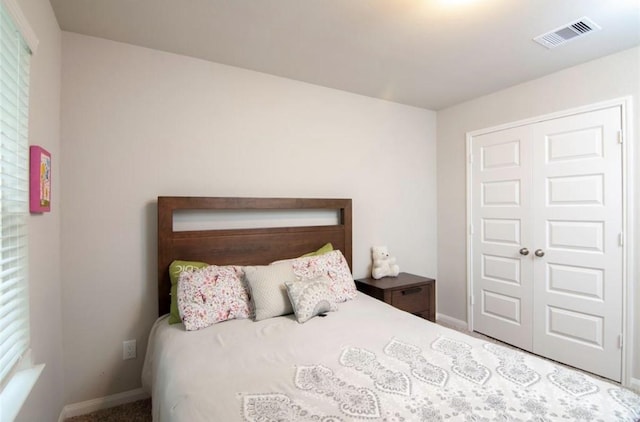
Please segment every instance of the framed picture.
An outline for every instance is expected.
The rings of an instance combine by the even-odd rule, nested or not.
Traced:
[[[49,212],[51,203],[51,154],[44,149],[38,146],[30,146],[30,212],[37,213]]]

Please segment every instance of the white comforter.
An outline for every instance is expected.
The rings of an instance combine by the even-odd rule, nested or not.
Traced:
[[[628,390],[521,352],[495,345],[431,323],[361,294],[355,300],[340,304],[339,311],[298,324],[292,315],[255,322],[250,320],[232,320],[195,332],[186,332],[181,324],[169,326],[164,316],[153,326],[143,372],[143,385],[152,395],[154,421],[194,422],[203,421],[318,421],[327,422],[355,420],[380,421],[634,421],[640,419],[640,397]]]

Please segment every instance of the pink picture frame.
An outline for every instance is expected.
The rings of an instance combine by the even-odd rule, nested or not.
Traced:
[[[30,212],[35,213],[39,213],[50,212],[51,200],[51,154],[43,148],[38,146],[30,146]]]

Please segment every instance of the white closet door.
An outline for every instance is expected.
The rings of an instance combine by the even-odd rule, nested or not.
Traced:
[[[621,350],[618,344],[622,329],[622,249],[618,240],[622,232],[622,148],[618,141],[618,132],[621,128],[621,115],[618,107],[543,122],[532,126],[533,162],[533,200],[532,225],[534,238],[533,249],[542,251],[544,256],[531,255],[534,263],[533,312],[534,317],[533,352],[570,365],[619,381],[621,377]]]
[[[473,169],[472,209],[473,247],[474,328],[478,331],[530,351],[532,344],[532,264],[531,255],[522,255],[519,250],[532,244],[531,231],[526,227],[531,218],[531,176],[530,129],[523,127],[491,133],[474,138],[472,143]]]
[[[617,137],[621,127],[621,108],[612,107],[472,137],[471,191],[473,316],[474,330],[537,354],[619,381],[621,377],[621,350],[623,287],[623,250],[619,243],[622,232],[622,149]]]

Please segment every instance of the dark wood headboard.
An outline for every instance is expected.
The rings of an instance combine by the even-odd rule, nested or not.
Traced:
[[[332,243],[335,249],[341,250],[352,270],[352,199],[255,198],[189,197],[172,197],[160,196],[158,200],[158,293],[159,315],[168,314],[170,306],[170,281],[168,269],[172,261],[177,260],[201,261],[217,265],[264,265],[277,260],[296,257],[316,249],[328,242]],[[226,229],[183,231],[173,231],[174,212],[181,210],[335,210],[338,214],[338,224],[332,225],[293,227]]]

